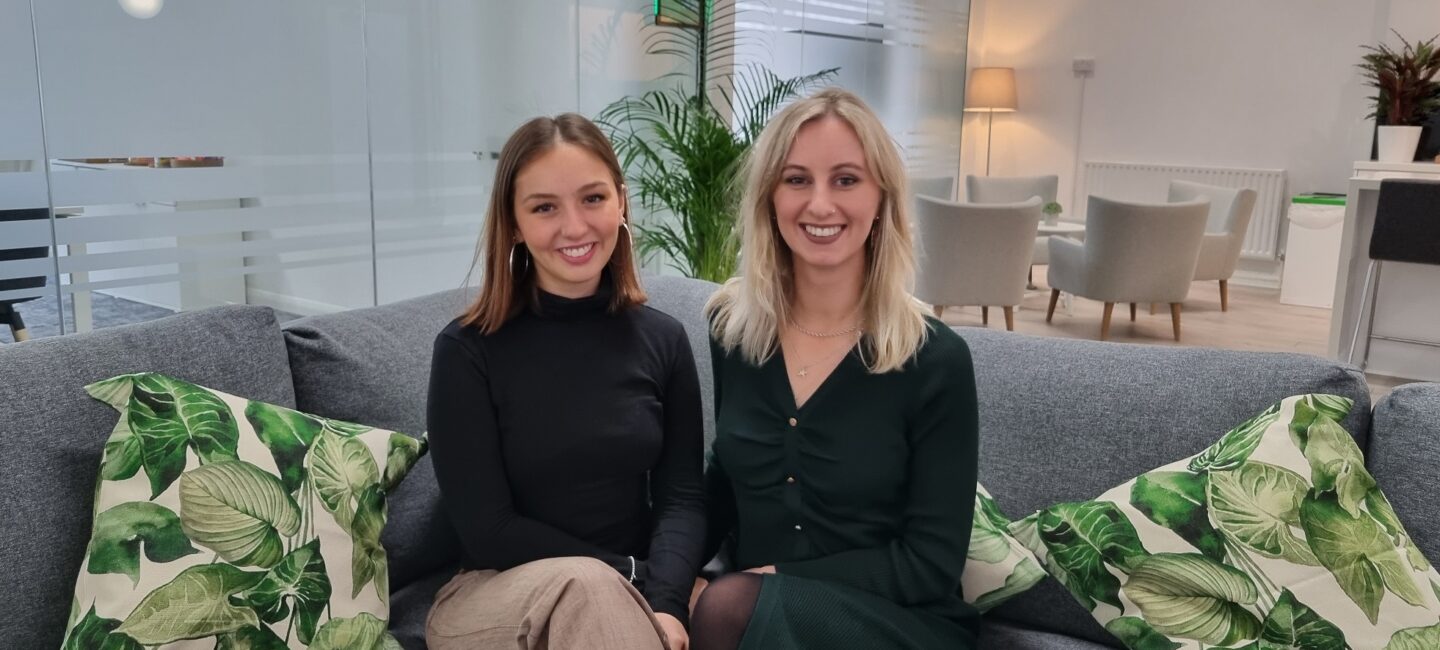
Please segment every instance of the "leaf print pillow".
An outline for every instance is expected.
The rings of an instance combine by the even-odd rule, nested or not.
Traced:
[[[1111,490],[1092,501],[1054,505],[1011,525],[1010,530],[1097,620],[1131,649],[1225,648],[1268,650],[1285,648],[1407,650],[1440,648],[1440,576],[1416,547],[1365,466],[1363,454],[1339,423],[1352,408],[1352,400],[1327,394],[1289,397],[1235,428],[1202,453],[1156,469]]]
[[[398,648],[387,632],[389,594],[387,560],[379,539],[386,517],[386,497],[426,450],[424,441],[401,434],[307,414],[222,393],[159,374],[122,375],[87,386],[90,394],[121,412],[104,450],[95,498],[92,534],[78,579],[64,650],[98,648],[129,650],[169,647],[359,649]]]
[[[983,613],[1031,588],[1046,576],[1035,556],[1008,532],[1008,526],[1012,523],[999,510],[993,498],[983,486],[977,485],[971,535],[962,581],[964,599]]]

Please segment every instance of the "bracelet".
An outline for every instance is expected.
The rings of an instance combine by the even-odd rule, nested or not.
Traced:
[[[633,556],[628,556],[631,564],[631,569],[628,581],[633,584],[636,578],[636,570],[637,566],[635,558]]]

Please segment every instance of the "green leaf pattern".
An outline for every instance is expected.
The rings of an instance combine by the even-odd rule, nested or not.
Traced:
[[[1057,504],[1008,526],[1008,531],[1039,558],[1042,564],[1126,646],[1133,649],[1230,648],[1249,650],[1345,650],[1364,647],[1405,650],[1440,649],[1440,577],[1417,547],[1365,466],[1363,454],[1341,424],[1354,405],[1347,397],[1305,394],[1282,401],[1236,427],[1200,454],[1143,475],[1093,501]]]
[[[379,537],[385,521],[386,497],[428,449],[425,440],[226,395],[160,374],[122,375],[86,387],[89,394],[121,411],[104,449],[95,502],[113,504],[97,513],[85,565],[88,574],[124,574],[136,588],[128,594],[88,595],[85,581],[80,581],[63,649],[135,650],[197,638],[217,650],[278,650],[296,642],[314,648],[397,648],[384,619],[368,613],[335,619],[331,602],[341,598],[346,612],[386,612],[389,591],[387,559]],[[325,553],[352,573],[338,590]],[[333,515],[334,524],[316,520],[322,510]],[[94,603],[82,617],[81,603]]]
[[[147,558],[154,563],[167,563],[198,552],[183,532],[180,519],[176,514],[160,505],[147,502],[126,502],[100,513],[95,520],[93,533],[87,552],[88,559],[87,571],[92,574],[120,573],[129,577],[133,583],[138,583],[142,545]]]

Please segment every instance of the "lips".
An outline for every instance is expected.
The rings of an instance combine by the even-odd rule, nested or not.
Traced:
[[[577,265],[582,265],[589,261],[593,256],[596,248],[596,242],[590,242],[584,244],[557,249],[562,259],[569,263]]]
[[[843,224],[818,225],[814,224],[800,224],[800,228],[808,240],[817,243],[827,243],[837,240],[847,226]]]

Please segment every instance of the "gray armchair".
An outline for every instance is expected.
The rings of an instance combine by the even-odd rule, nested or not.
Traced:
[[[1012,203],[1024,201],[1032,196],[1039,196],[1043,205],[1056,201],[1059,177],[1055,175],[1027,177],[986,177],[967,175],[966,179],[967,201],[974,203]],[[1048,235],[1037,237],[1034,242],[1031,265],[1049,264]]]
[[[1135,320],[1135,303],[1165,302],[1170,304],[1175,341],[1180,341],[1181,305],[1188,294],[1204,234],[1209,202],[1203,198],[1181,203],[1150,204],[1125,202],[1091,196],[1088,203],[1085,239],[1083,243],[1061,238],[1051,238],[1049,242],[1050,264],[1047,277],[1052,290],[1046,320],[1051,321],[1061,291],[1105,302],[1099,339],[1107,339],[1114,303],[1130,302],[1130,317]]]
[[[1222,311],[1228,311],[1228,281],[1235,271],[1252,215],[1257,195],[1256,190],[1222,187],[1177,180],[1171,182],[1169,188],[1169,202],[1188,201],[1203,197],[1210,201],[1209,214],[1193,281],[1219,281]]]
[[[1033,244],[1041,216],[1041,198],[1032,196],[1024,202],[984,205],[955,203],[919,195],[915,214],[918,269],[915,296],[934,306],[937,318],[946,306],[982,306],[982,322],[988,324],[989,306],[1003,306],[1007,330],[1014,330],[1014,308],[1023,299]]]
[[[910,185],[911,193],[916,196],[928,196],[949,201],[953,200],[954,184],[954,177],[944,176],[946,177],[915,177],[910,179]]]

